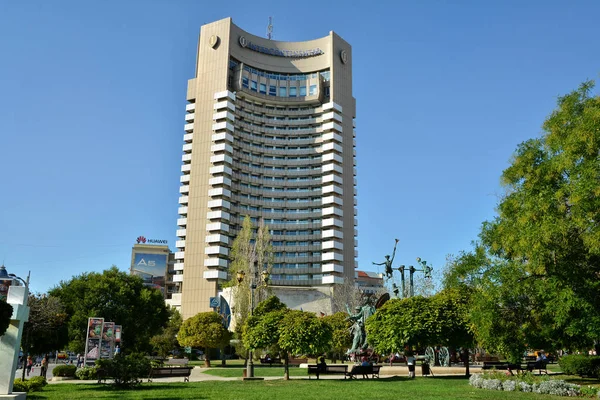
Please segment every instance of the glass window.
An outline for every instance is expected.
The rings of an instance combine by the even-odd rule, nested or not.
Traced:
[[[266,85],[262,83],[260,85],[260,93],[265,94],[266,94]]]
[[[243,77],[242,80],[242,85],[244,88],[248,88],[249,86],[249,81],[248,77]]]
[[[250,89],[253,91],[257,91],[257,82],[253,80],[252,82],[251,80],[251,84]]]
[[[317,85],[310,85],[309,90],[309,95],[316,95],[317,93]]]
[[[306,86],[300,86],[300,94],[298,95],[302,96],[306,96]]]
[[[279,96],[282,97],[287,97],[287,88],[285,87],[280,87],[279,90]]]
[[[297,97],[297,88],[295,87],[290,87],[289,96],[292,97]]]
[[[270,85],[269,88],[269,95],[274,96],[276,96],[277,90],[276,86],[272,85]],[[266,108],[274,109],[274,107],[268,107]]]

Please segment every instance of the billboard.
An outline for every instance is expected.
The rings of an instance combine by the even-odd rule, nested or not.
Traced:
[[[165,280],[168,258],[168,254],[136,253],[134,257],[134,262],[132,270],[133,274],[141,277],[146,285],[154,287],[164,292]]]
[[[100,347],[101,347],[104,319],[102,318],[88,318],[88,324],[86,338],[86,345],[84,358],[84,362],[86,365],[88,361],[94,361],[100,358]]]

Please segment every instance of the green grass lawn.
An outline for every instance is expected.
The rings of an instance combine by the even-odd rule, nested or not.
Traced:
[[[503,392],[472,388],[464,378],[450,377],[437,377],[435,378],[419,378],[412,380],[405,378],[385,378],[373,380],[295,380],[285,381],[281,380],[259,381],[215,381],[184,383],[144,383],[136,390],[123,391],[111,389],[109,385],[63,384],[54,384],[46,386],[43,391],[29,394],[28,399],[173,399],[221,399],[225,400],[254,399],[290,399],[298,400],[349,399],[411,399],[483,399],[559,399],[559,397],[517,392]]]

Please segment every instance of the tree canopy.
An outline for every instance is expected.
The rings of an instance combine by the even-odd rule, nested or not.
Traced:
[[[100,273],[84,273],[74,277],[68,281],[63,281],[50,291],[50,295],[59,298],[63,304],[68,315],[68,335],[70,340],[69,349],[82,353],[85,347],[86,330],[89,317],[102,317],[107,321],[111,321],[122,326],[123,334],[123,348],[145,352],[150,351],[151,347],[149,343],[150,338],[159,332],[166,324],[169,317],[162,293],[158,290],[144,286],[142,279],[118,270],[114,265],[113,267]]]
[[[332,333],[331,351],[333,354],[333,358],[341,357],[348,349],[352,347],[353,338],[350,331],[352,324],[348,319],[348,314],[344,312],[337,312],[337,313],[323,317],[322,320],[331,327]]]
[[[4,335],[10,324],[10,320],[13,312],[13,307],[5,301],[0,300],[0,336]]]
[[[600,136],[600,97],[591,95],[594,83],[590,81],[558,100],[558,106],[545,121],[541,137],[529,140],[519,145],[510,166],[503,172],[502,179],[506,192],[499,202],[497,217],[483,224],[479,241],[471,252],[464,252],[450,262],[450,270],[446,278],[446,286],[462,283],[472,287],[476,291],[471,316],[477,339],[484,344],[517,357],[520,350],[529,347],[581,349],[597,344],[600,337],[600,265]]]
[[[210,368],[210,358],[208,349],[213,348],[222,348],[229,344],[230,338],[230,333],[223,325],[222,317],[216,313],[211,311],[209,312],[201,312],[183,322],[179,331],[177,338],[180,345],[185,346],[201,348],[205,348],[205,365]]]
[[[181,314],[174,308],[168,308],[169,316],[169,320],[165,328],[157,335],[154,336],[149,340],[154,349],[160,357],[165,358],[169,355],[169,353],[178,347],[177,335],[183,322]]]

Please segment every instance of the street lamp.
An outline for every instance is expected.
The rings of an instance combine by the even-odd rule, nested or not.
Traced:
[[[250,273],[250,315],[253,315],[254,307],[254,291],[259,285],[260,281],[264,282],[264,286],[267,286],[270,278],[269,272],[265,269],[262,270],[259,275],[258,260],[253,260],[255,261],[251,264]],[[246,367],[247,371],[247,378],[254,378],[254,372],[253,353],[250,348]],[[237,272],[236,277],[239,284],[241,284],[245,279],[246,273],[242,270]]]
[[[3,288],[7,288],[6,295],[6,300],[13,308],[10,324],[6,332],[0,339],[0,353],[2,356],[0,359],[0,397],[12,394],[13,384],[16,370],[24,323],[28,321],[29,313],[29,308],[27,305],[29,292],[29,274],[25,280],[13,274],[8,274],[3,264],[0,268],[0,283]],[[16,281],[18,285],[11,285]],[[24,286],[18,284],[19,280]]]

